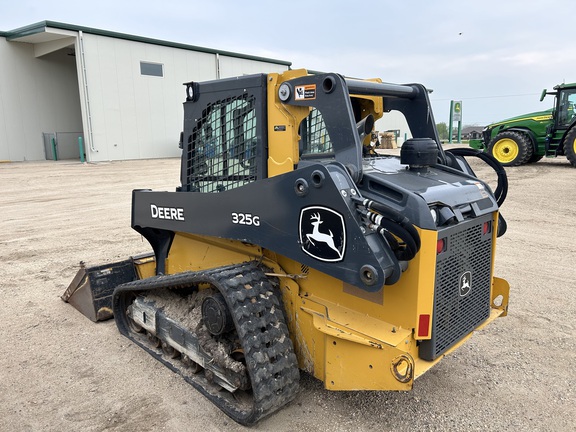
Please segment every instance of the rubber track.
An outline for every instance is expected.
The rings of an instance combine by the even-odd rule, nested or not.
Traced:
[[[256,263],[247,263],[201,272],[187,272],[171,275],[161,275],[120,285],[116,288],[113,298],[113,310],[116,323],[120,332],[147,351],[155,358],[180,375],[235,421],[244,425],[250,425],[279,409],[295,398],[299,388],[299,373],[297,361],[279,301],[268,278]],[[164,358],[159,350],[151,347],[137,334],[130,332],[126,314],[125,293],[148,291],[164,288],[189,288],[206,281],[215,287],[223,294],[233,318],[242,347],[252,388],[252,403],[238,402],[226,390],[218,389],[204,378],[204,374],[193,375]]]

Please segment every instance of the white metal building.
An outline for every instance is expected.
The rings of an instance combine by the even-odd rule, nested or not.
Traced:
[[[129,159],[179,157],[178,141],[183,121],[182,103],[186,100],[184,82],[208,80],[261,72],[281,72],[290,68],[290,62],[204,48],[49,21],[44,21],[0,34],[0,160],[18,161],[52,159],[80,159],[80,148],[89,162]]]

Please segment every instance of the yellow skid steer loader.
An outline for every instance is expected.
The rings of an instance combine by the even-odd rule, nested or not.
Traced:
[[[238,423],[249,425],[283,407],[297,395],[300,369],[314,376],[330,390],[411,390],[414,380],[467,340],[473,332],[507,312],[509,284],[493,275],[496,239],[507,230],[499,209],[507,193],[505,170],[488,155],[469,149],[443,150],[439,141],[426,88],[419,84],[397,85],[374,80],[349,79],[334,73],[311,74],[301,69],[278,74],[261,74],[186,84],[180,184],[171,192],[133,190],[132,227],[149,241],[153,253],[99,266],[83,266],[63,297],[94,321],[114,317],[120,332],[180,375]],[[403,114],[413,136],[403,143],[399,157],[379,154],[369,143],[375,122],[391,110]],[[477,155],[496,170],[499,181],[494,191],[475,175],[464,156]]]

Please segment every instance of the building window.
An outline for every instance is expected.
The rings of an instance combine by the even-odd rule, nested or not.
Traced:
[[[163,77],[163,64],[156,63],[142,62],[141,60],[140,65],[141,75],[155,76],[159,77]]]

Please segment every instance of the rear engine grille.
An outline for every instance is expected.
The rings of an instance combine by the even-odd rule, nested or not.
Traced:
[[[491,227],[492,216],[490,214],[438,231],[438,239],[444,238],[447,245],[444,251],[438,255],[437,260],[432,331],[431,339],[421,342],[419,352],[420,357],[426,360],[433,360],[446,351],[488,318],[490,311],[491,268],[492,252],[492,231],[484,233],[484,223]]]

